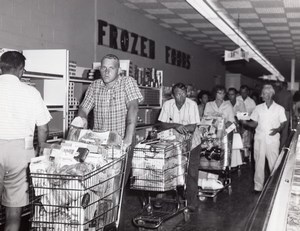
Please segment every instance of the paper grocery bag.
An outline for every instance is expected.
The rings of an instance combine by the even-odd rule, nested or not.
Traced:
[[[243,144],[241,136],[239,133],[234,133],[233,136],[232,149],[241,149],[243,148]]]

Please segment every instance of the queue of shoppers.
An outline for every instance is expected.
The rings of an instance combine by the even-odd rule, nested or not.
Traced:
[[[172,99],[164,103],[158,119],[161,129],[168,129],[173,128],[180,133],[193,135],[202,117],[210,115],[222,116],[226,122],[233,123],[241,127],[240,131],[244,144],[243,150],[246,156],[253,155],[255,163],[254,190],[259,192],[263,189],[265,160],[267,159],[270,172],[273,169],[281,147],[286,140],[289,126],[287,122],[292,110],[292,98],[291,93],[287,91],[284,84],[279,86],[276,92],[273,86],[269,84],[264,85],[261,92],[262,103],[257,105],[249,95],[249,88],[244,85],[238,90],[230,87],[227,92],[223,86],[217,86],[212,94],[207,91],[200,91],[199,98],[199,105],[187,97],[187,86],[183,83],[176,83],[172,88]],[[14,51],[9,51],[2,55],[0,61],[1,74],[0,79],[0,105],[1,109],[0,116],[0,184],[1,202],[6,208],[6,230],[18,230],[20,226],[21,208],[28,204],[28,189],[26,171],[30,158],[40,154],[33,151],[33,137],[35,126],[37,126],[38,134],[38,147],[40,151],[45,147],[48,134],[48,126],[51,116],[39,93],[36,89],[21,82],[20,79],[24,72],[26,58],[21,53]],[[78,117],[85,121],[93,108],[94,122],[92,126],[94,131],[114,131],[121,135],[124,144],[129,151],[134,138],[139,103],[143,97],[135,80],[131,77],[122,77],[119,58],[111,53],[103,57],[101,61],[101,79],[95,81],[89,86],[84,99],[79,108]],[[192,151],[190,158],[190,165],[187,178],[187,191],[188,203],[192,209],[197,206],[197,179],[198,175],[197,166],[199,162],[199,146]],[[125,178],[127,182],[130,172],[130,165],[132,152],[128,151],[128,164]],[[249,120],[237,120],[237,115],[240,112],[248,113]],[[241,151],[236,154],[241,156]],[[215,98],[210,99],[211,95]]]

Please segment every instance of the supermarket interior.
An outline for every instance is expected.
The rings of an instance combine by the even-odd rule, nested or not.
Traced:
[[[181,230],[185,231],[300,230],[300,145],[298,141],[300,114],[300,48],[300,1],[295,0],[48,0],[0,0],[0,147],[0,189],[1,193],[0,230],[58,230],[82,231]],[[25,143],[26,158],[26,164],[14,178],[9,174],[21,168],[16,162],[18,142]],[[15,197],[23,201],[14,204]]]

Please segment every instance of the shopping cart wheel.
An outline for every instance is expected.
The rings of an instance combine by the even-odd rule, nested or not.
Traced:
[[[152,214],[153,210],[153,206],[152,208],[151,204],[148,204],[146,208],[148,214]]]
[[[206,197],[204,196],[199,196],[199,200],[201,201],[205,201],[206,199]]]
[[[138,220],[137,225],[138,223],[139,228],[138,226],[138,231],[143,231],[146,230],[142,227],[139,226],[142,226],[146,223],[142,220]]]
[[[190,219],[190,213],[188,209],[186,209],[188,208],[184,209],[183,214],[185,223],[186,221],[187,223]]]
[[[232,193],[232,186],[230,184],[228,187],[228,194],[231,195]]]

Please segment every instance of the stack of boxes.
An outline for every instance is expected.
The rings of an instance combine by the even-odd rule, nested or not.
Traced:
[[[156,88],[160,88],[162,86],[162,82],[163,72],[160,70],[156,70],[155,68],[151,68],[139,67],[138,66],[133,64],[131,60],[120,60],[120,66],[122,70],[122,76],[130,76],[134,78],[137,82],[138,85]]]
[[[76,77],[76,71],[77,63],[74,61],[69,61],[69,76],[72,77]]]
[[[70,125],[75,116],[75,111],[69,110],[72,109],[78,109],[79,103],[79,102],[74,95],[75,87],[75,83],[73,82],[69,82],[68,97],[69,107],[68,120],[68,124]]]

